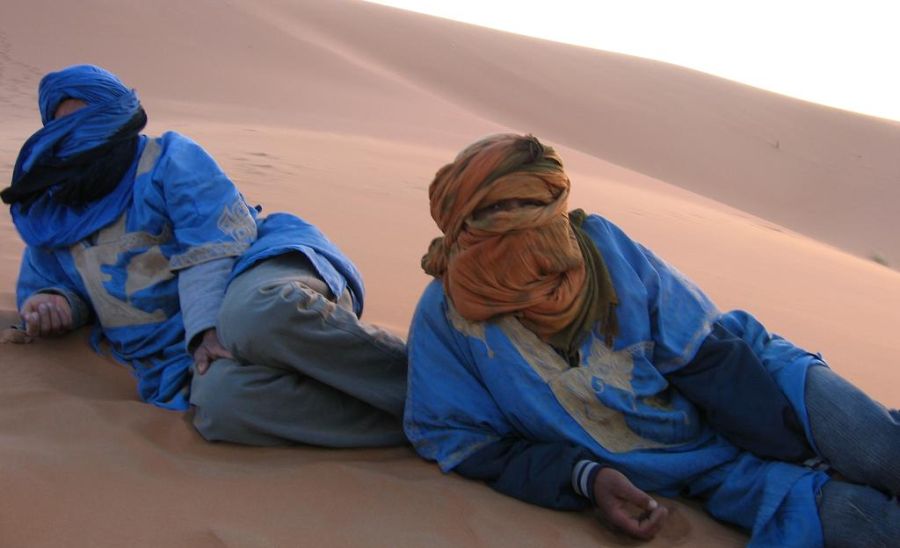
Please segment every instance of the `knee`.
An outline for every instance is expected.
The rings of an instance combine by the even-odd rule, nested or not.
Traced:
[[[870,487],[832,480],[823,486],[819,509],[820,519],[822,524],[825,546],[890,546],[900,535],[900,506],[897,501]]]
[[[864,436],[860,436],[860,443],[857,447],[844,449],[850,451],[857,451],[866,462],[868,468],[873,471],[874,476],[867,483],[886,490],[894,495],[900,494],[900,466],[897,461],[900,457],[900,422],[897,418],[896,414],[879,405],[863,418],[867,424],[860,429],[864,432]]]
[[[255,295],[245,293],[235,294],[227,293],[220,309],[217,322],[219,337],[224,346],[234,353],[240,348],[245,348],[248,341],[256,339],[260,336],[267,325],[271,326],[271,317],[267,318],[263,307]]]
[[[197,431],[208,441],[221,441],[242,442],[241,432],[243,428],[240,414],[241,402],[240,392],[235,381],[235,368],[240,366],[232,360],[220,359],[212,363],[206,373],[202,375],[194,374],[191,387],[191,402],[195,411],[193,423]]]
[[[900,421],[894,413],[885,410],[885,414],[877,427],[874,443],[883,445],[882,452],[886,455],[893,457],[895,459],[900,458]],[[895,469],[900,475],[900,466],[896,466]]]
[[[884,421],[877,434],[873,436],[870,441],[874,458],[880,462],[876,469],[883,470],[885,475],[883,482],[889,492],[896,496],[900,496],[900,465],[898,461],[900,457],[900,422],[894,419]]]
[[[260,287],[254,291],[244,291],[226,295],[219,313],[218,324],[220,339],[229,350],[249,361],[257,361],[257,350],[266,349],[273,336],[292,324],[302,320],[299,316],[308,308],[316,297],[313,292],[292,281],[287,281]]]

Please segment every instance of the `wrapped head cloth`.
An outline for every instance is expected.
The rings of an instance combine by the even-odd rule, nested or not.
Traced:
[[[57,201],[71,205],[81,205],[108,194],[122,178],[134,155],[139,132],[148,121],[135,92],[126,86],[112,73],[94,65],[76,65],[46,75],[39,84],[39,106],[43,127],[30,137],[22,147],[14,168],[11,186],[1,193],[4,203],[27,206],[47,192],[54,194]],[[82,100],[86,106],[66,116],[54,119],[55,110],[66,99]]]
[[[594,245],[579,227],[585,215],[580,211],[573,212],[571,221],[567,209],[570,182],[555,151],[531,136],[502,134],[486,138],[465,148],[454,161],[439,170],[429,188],[431,214],[444,236],[434,240],[422,261],[423,269],[429,274],[441,279],[449,299],[463,318],[481,322],[499,315],[513,313],[530,329],[546,341],[568,352],[597,321],[602,321],[610,345],[616,329],[614,314],[615,293],[602,260]]]

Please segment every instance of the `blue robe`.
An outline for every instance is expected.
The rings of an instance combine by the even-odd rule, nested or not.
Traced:
[[[448,301],[440,283],[434,280],[426,289],[415,314],[409,336],[410,375],[404,429],[418,452],[449,472],[481,448],[505,438],[568,443],[588,450],[596,460],[623,472],[639,488],[672,496],[684,493],[705,498],[710,514],[752,530],[752,544],[788,546],[820,545],[822,541],[815,498],[828,476],[801,466],[763,460],[736,448],[705,424],[694,405],[670,387],[664,376],[689,363],[717,320],[749,343],[787,396],[808,432],[808,419],[803,399],[806,370],[820,359],[767,332],[745,312],[721,313],[696,286],[604,218],[590,215],[582,226],[602,255],[617,291],[619,331],[611,350],[604,345],[602,333],[596,331],[582,343],[580,367],[573,367],[510,314],[485,322],[471,322],[461,318]]]
[[[262,220],[209,155],[198,144],[172,131],[157,139],[141,137],[134,165],[112,193],[81,208],[57,204],[47,192],[25,211],[14,205],[13,219],[26,244],[16,292],[19,307],[35,292],[50,291],[62,294],[72,302],[84,302],[96,324],[92,338],[96,350],[107,342],[109,351],[117,360],[132,366],[141,399],[166,409],[188,409],[191,359],[185,348],[185,335],[177,284],[178,271],[224,257],[236,257],[231,279],[259,261],[289,251],[305,253],[335,296],[349,289],[358,316],[362,312],[364,289],[357,269],[317,228],[290,214],[274,214]]]

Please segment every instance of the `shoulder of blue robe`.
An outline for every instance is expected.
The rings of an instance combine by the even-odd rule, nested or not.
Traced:
[[[632,239],[613,223],[598,215],[589,215],[582,227],[595,243],[607,266],[619,299],[617,315],[622,333],[641,331],[641,326],[628,327],[632,318],[644,318],[649,311],[651,337],[654,344],[653,363],[661,373],[667,373],[684,366],[693,358],[703,341],[709,334],[720,312],[704,292],[678,270]],[[629,308],[636,313],[629,315]]]
[[[479,450],[504,437],[516,435],[516,431],[508,422],[490,394],[479,378],[474,358],[462,333],[451,325],[443,289],[439,281],[433,281],[427,287],[419,302],[411,325],[408,342],[409,362],[409,377],[404,419],[405,433],[418,453],[425,459],[437,461],[443,472],[448,472]]]
[[[274,213],[258,220],[258,233],[257,238],[236,262],[231,275],[232,279],[260,261],[293,251],[305,255],[336,297],[342,295],[345,289],[349,289],[353,299],[355,315],[362,316],[365,292],[362,276],[349,258],[315,226],[292,214],[286,213]]]
[[[149,184],[141,184],[136,190],[135,200],[149,201],[161,193],[166,216],[171,221],[178,247],[170,259],[170,267],[175,271],[220,258],[240,256],[257,237],[256,211],[247,204],[234,184],[205,149],[187,137],[174,132],[168,132],[154,142],[159,146],[158,159],[153,167]],[[130,225],[143,226],[143,219],[129,219]],[[151,216],[154,212],[147,208],[146,214]]]
[[[167,131],[155,139],[161,147],[159,157],[154,166],[154,178],[160,179],[164,175],[168,173],[174,173],[184,177],[193,177],[199,181],[212,176],[215,177],[224,176],[224,172],[208,151],[195,141],[188,137],[176,131]]]

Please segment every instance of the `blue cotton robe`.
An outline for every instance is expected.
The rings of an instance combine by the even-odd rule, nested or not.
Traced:
[[[598,461],[623,472],[639,488],[672,496],[685,493],[706,498],[710,514],[752,530],[752,544],[788,546],[822,545],[815,496],[828,477],[801,466],[762,460],[733,446],[704,423],[696,407],[669,386],[664,375],[689,363],[717,320],[749,343],[787,396],[808,432],[803,392],[807,367],[820,362],[816,357],[767,332],[748,314],[741,312],[722,314],[696,286],[608,221],[596,215],[587,218],[583,227],[603,256],[617,292],[619,332],[612,349],[605,347],[602,334],[596,332],[582,344],[580,366],[574,368],[510,314],[487,322],[470,322],[460,317],[448,301],[439,280],[429,284],[415,313],[409,336],[410,375],[404,429],[418,452],[449,472],[481,448],[503,438],[521,438],[539,442],[563,442],[587,449]]]
[[[196,142],[171,131],[156,139],[141,137],[133,167],[112,193],[82,208],[59,205],[47,194],[31,205],[27,213],[13,208],[14,221],[26,244],[17,287],[18,307],[33,293],[50,291],[62,294],[72,302],[84,303],[97,323],[92,338],[96,349],[105,341],[114,358],[133,367],[141,399],[164,408],[182,410],[189,408],[190,367],[193,363],[185,348],[185,334],[177,281],[178,271],[225,257],[236,257],[231,279],[259,261],[289,251],[305,253],[335,296],[349,289],[357,315],[362,313],[364,290],[359,272],[319,230],[291,214],[274,214],[262,220],[209,155]]]

